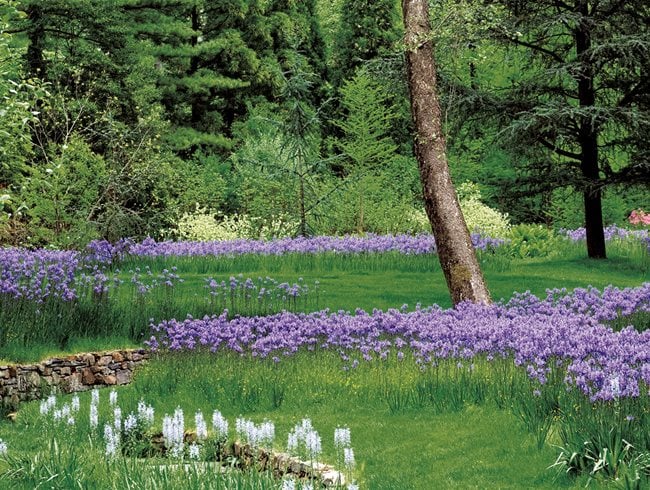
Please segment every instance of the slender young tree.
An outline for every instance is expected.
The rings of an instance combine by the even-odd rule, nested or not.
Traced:
[[[308,236],[308,215],[312,210],[308,202],[308,193],[311,189],[311,181],[321,163],[318,153],[319,120],[317,112],[308,104],[312,84],[310,80],[307,63],[305,57],[297,56],[294,65],[287,75],[285,87],[283,91],[284,107],[284,119],[280,125],[283,141],[283,151],[292,165],[289,169],[290,177],[297,185],[299,228],[298,232],[300,236]]]
[[[387,167],[391,159],[396,157],[397,146],[389,135],[391,121],[394,117],[394,107],[387,107],[389,96],[380,85],[374,82],[367,73],[361,70],[341,87],[341,104],[345,112],[345,118],[336,123],[345,136],[336,143],[347,159],[344,165],[347,180],[352,182],[352,188],[357,197],[357,232],[362,233],[365,228],[364,218],[366,203],[367,179],[378,174]]]
[[[437,245],[438,255],[453,303],[457,304],[463,301],[490,303],[490,298],[450,176],[446,155],[446,143],[443,135],[441,113],[436,84],[436,68],[427,0],[402,0],[405,30],[407,72],[412,113],[415,129],[415,149],[420,171],[426,210]]]

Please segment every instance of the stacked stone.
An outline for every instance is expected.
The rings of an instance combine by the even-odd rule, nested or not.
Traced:
[[[276,478],[281,478],[290,475],[300,479],[315,480],[325,487],[341,487],[345,485],[345,476],[333,467],[324,463],[303,461],[286,453],[273,453],[260,448],[255,448],[237,441],[221,455],[225,458],[232,455],[236,456],[241,465],[246,468],[253,467],[261,471],[271,470]]]
[[[106,352],[94,352],[49,359],[36,364],[18,365],[0,365],[0,406],[15,409],[20,402],[30,400],[39,399],[50,394],[59,392],[68,393],[89,390],[96,386],[128,384],[132,380],[134,369],[150,357],[150,353],[145,349],[131,349]]]

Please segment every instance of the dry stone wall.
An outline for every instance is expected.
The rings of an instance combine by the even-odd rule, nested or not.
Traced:
[[[39,363],[22,365],[0,365],[0,406],[6,408],[16,408],[19,403],[23,401],[38,399],[53,393],[66,393],[89,390],[97,386],[128,384],[132,380],[134,369],[150,358],[150,352],[145,349],[133,349],[104,352],[92,352],[45,360]]]

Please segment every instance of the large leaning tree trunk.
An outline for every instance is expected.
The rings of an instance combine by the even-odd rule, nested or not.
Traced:
[[[402,0],[405,29],[406,57],[412,116],[415,128],[415,150],[419,167],[426,210],[436,242],[439,258],[454,305],[466,301],[489,303],[490,298],[450,176],[446,155],[446,144],[442,129],[441,111],[436,86],[436,71],[427,0]]]

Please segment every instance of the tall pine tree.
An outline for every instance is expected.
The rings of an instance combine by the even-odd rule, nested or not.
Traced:
[[[290,51],[296,50],[308,64],[308,70],[323,78],[326,74],[325,46],[319,20],[316,0],[272,0],[269,5],[269,12],[273,20],[274,32],[274,49],[286,59],[292,57]]]
[[[198,0],[177,0],[173,2],[155,0],[134,4],[129,9],[134,35],[139,38],[144,49],[154,57],[161,100],[173,129],[165,138],[171,149],[187,157],[199,149],[209,153],[229,150],[232,146],[227,134],[228,119],[233,120],[226,113],[223,94],[248,86],[241,76],[255,69],[257,60],[254,52],[247,47],[236,27],[227,23],[236,24],[237,19],[245,15],[246,7],[243,2],[220,2],[211,10],[206,9],[205,2]]]

